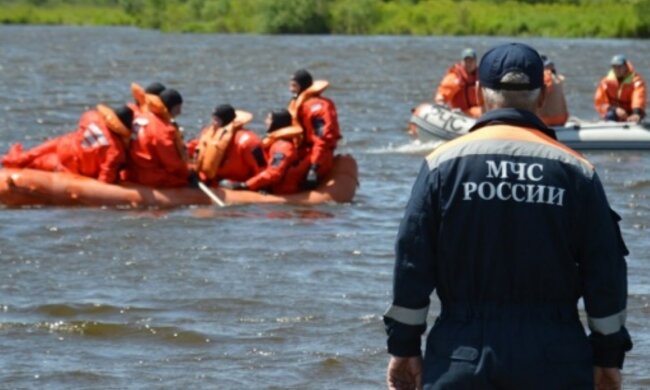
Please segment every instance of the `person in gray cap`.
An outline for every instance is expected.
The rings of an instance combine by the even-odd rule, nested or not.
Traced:
[[[594,98],[595,109],[600,115],[602,119],[612,121],[625,121],[638,123],[645,117],[646,105],[646,90],[644,81],[624,55],[619,54],[614,56],[611,61],[611,70],[600,82],[596,90]]]
[[[459,109],[469,116],[478,117],[481,115],[481,108],[477,100],[476,92],[477,72],[477,55],[475,49],[467,48],[461,52],[461,61],[451,66],[439,85],[434,98],[436,103],[445,105],[452,109]]]
[[[556,140],[554,132],[534,114],[544,101],[543,64],[538,52],[523,43],[509,43],[491,48],[479,63],[479,86],[485,112],[468,134],[445,143],[427,156],[413,187],[397,236],[392,303],[384,315],[390,358],[387,373],[388,389],[583,389],[620,389],[623,358],[632,345],[625,324],[627,294],[626,249],[618,224],[619,218],[610,208],[595,168],[581,155]],[[425,331],[431,294],[435,290],[441,304],[440,313],[428,335],[424,360],[421,356],[421,337]],[[577,309],[578,299],[583,298],[590,335],[586,335]]]

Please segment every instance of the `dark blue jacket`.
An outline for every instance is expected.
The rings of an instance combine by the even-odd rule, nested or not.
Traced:
[[[441,302],[442,312],[460,307],[481,309],[487,307],[503,308],[522,307],[533,312],[540,307],[570,307],[577,311],[577,300],[583,296],[588,319],[595,366],[622,366],[625,351],[631,348],[630,338],[624,326],[627,294],[626,250],[618,225],[619,218],[610,208],[600,181],[592,165],[581,155],[555,140],[555,133],[530,112],[513,109],[490,111],[478,121],[469,134],[444,144],[427,157],[414,185],[397,237],[393,303],[384,316],[388,338],[388,352],[397,356],[420,355],[420,339],[425,330],[430,295],[435,288]]]

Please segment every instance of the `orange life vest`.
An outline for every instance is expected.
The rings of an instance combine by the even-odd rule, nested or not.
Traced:
[[[457,63],[450,67],[447,73],[441,82],[439,86],[434,100],[440,102],[447,104],[451,108],[456,108],[471,116],[476,117],[481,116],[481,109],[477,99],[476,86],[477,88],[477,71],[473,72],[470,75],[461,64]]]
[[[329,86],[329,82],[322,80],[315,80],[310,87],[301,92],[296,98],[291,100],[288,106],[288,110],[292,117],[293,121],[293,125],[300,125],[298,117],[300,107],[302,106],[305,101],[312,97],[316,96],[320,96]]]
[[[226,126],[218,128],[213,125],[206,127],[202,132],[196,146],[197,153],[196,164],[196,170],[207,179],[210,180],[216,177],[220,167],[228,149],[232,142],[235,132],[242,128],[246,124],[252,120],[252,114],[244,111],[236,111],[235,119],[231,123]]]

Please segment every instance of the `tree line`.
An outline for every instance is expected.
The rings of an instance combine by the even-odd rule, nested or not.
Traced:
[[[93,0],[0,0],[3,10],[0,22],[7,23],[118,25],[129,25],[166,31],[275,34],[430,35],[486,35],[517,36],[650,38],[650,0],[353,0]]]

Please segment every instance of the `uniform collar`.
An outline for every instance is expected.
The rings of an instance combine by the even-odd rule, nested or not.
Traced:
[[[535,115],[529,111],[512,108],[504,108],[488,112],[481,116],[470,130],[470,132],[486,126],[498,124],[517,125],[531,128],[531,127],[541,131],[545,134],[554,139],[557,139],[554,130],[548,127]]]

